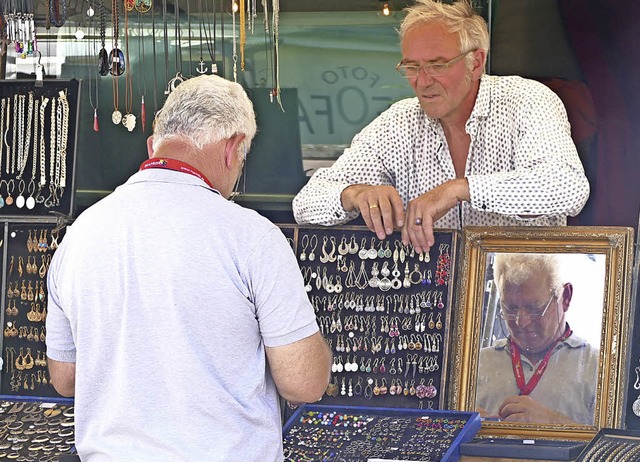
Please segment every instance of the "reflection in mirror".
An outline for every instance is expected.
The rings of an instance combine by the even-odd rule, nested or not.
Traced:
[[[498,421],[594,425],[599,352],[604,300],[605,255],[582,254],[494,253],[488,256],[485,286],[489,293],[483,309],[482,343],[479,355],[476,403],[476,409],[484,417]]]
[[[619,428],[623,418],[624,397],[620,387],[625,383],[630,315],[629,308],[633,229],[618,227],[464,227],[460,304],[457,311],[462,315],[454,319],[454,337],[460,340],[453,346],[450,388],[450,409],[481,412],[485,415],[479,435],[483,438],[590,440],[600,428]]]

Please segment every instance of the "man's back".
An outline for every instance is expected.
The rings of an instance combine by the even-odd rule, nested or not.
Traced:
[[[86,211],[70,229],[51,266],[49,313],[64,306],[77,347],[76,408],[77,445],[81,456],[125,460],[266,460],[282,458],[277,453],[281,439],[276,387],[267,371],[264,347],[284,344],[294,330],[301,338],[318,330],[311,313],[299,316],[297,292],[273,287],[274,279],[267,274],[280,274],[285,282],[292,277],[281,263],[293,257],[278,229],[255,213],[232,204],[191,176],[169,171],[149,170],[137,174],[102,202]],[[49,354],[66,353],[65,340],[74,348],[70,339],[60,339],[52,322],[48,334]],[[287,316],[275,309],[287,303]]]

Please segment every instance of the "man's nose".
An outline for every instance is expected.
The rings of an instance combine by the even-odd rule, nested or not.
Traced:
[[[517,312],[516,319],[516,325],[521,328],[523,328],[529,325],[532,321],[531,317],[527,314],[525,310],[521,309]]]
[[[420,68],[420,70],[416,79],[417,86],[424,87],[426,87],[432,85],[434,81],[434,78],[426,72],[424,68]]]

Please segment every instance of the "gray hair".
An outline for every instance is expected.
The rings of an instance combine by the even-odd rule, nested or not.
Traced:
[[[511,253],[496,253],[493,264],[494,278],[499,288],[506,282],[516,285],[520,285],[535,274],[542,273],[546,275],[551,286],[549,289],[554,291],[556,295],[560,296],[564,281],[562,279],[560,272],[560,261],[557,255],[551,254]]]
[[[187,80],[175,87],[167,99],[162,109],[157,114],[154,122],[153,139],[154,150],[165,140],[174,138],[185,139],[199,149],[210,143],[223,140],[238,134],[245,134],[244,146],[248,148],[256,132],[256,124],[253,106],[242,86],[215,75],[202,75]]]
[[[399,29],[400,37],[402,41],[407,31],[416,26],[424,24],[441,23],[449,32],[459,34],[460,52],[482,48],[485,52],[485,61],[482,66],[485,67],[490,45],[490,39],[487,25],[484,19],[475,10],[470,0],[462,0],[449,4],[434,0],[416,0],[414,5],[405,8],[406,15]],[[467,66],[471,66],[473,57],[470,53],[465,59]]]

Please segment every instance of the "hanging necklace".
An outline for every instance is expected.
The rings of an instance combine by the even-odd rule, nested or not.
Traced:
[[[167,96],[175,89],[175,87],[185,80],[182,74],[182,60],[181,37],[179,13],[180,8],[178,0],[176,0],[174,7],[174,14],[175,18],[174,31],[176,41],[175,58],[175,65],[176,73],[175,77],[169,80],[165,92]]]
[[[271,100],[272,102],[274,96],[283,112],[284,112],[282,105],[280,88],[279,65],[279,0],[272,0],[272,21],[273,39],[274,43],[273,47],[274,51],[273,69],[274,77],[274,87],[272,91]]]
[[[187,0],[187,5],[186,9],[187,13],[188,29],[188,38],[189,60],[189,73],[192,78],[193,74],[191,67],[193,63],[192,52],[192,34],[191,23],[190,4],[190,0]],[[202,73],[195,69],[199,74]]]
[[[234,82],[237,82],[237,62],[238,58],[237,53],[236,24],[236,19],[237,7],[236,9],[237,4],[236,0],[233,0],[232,9],[232,50],[233,72],[233,78]]]
[[[98,110],[99,99],[98,71],[94,67],[93,63],[90,61],[88,64],[88,70],[89,72],[88,81],[89,88],[88,88],[90,103],[93,110],[93,130],[99,133]],[[87,56],[95,56],[96,41],[95,36],[91,34],[91,32],[93,25],[93,15],[94,17],[93,9],[90,2],[89,10],[86,12],[89,16],[89,21],[88,28],[90,37],[88,41],[88,51]],[[100,55],[104,50],[104,56],[106,59],[106,51],[103,44],[103,47],[99,54],[99,62],[101,61]],[[95,104],[93,97],[92,82],[95,87]],[[100,30],[101,38],[102,39],[103,30]],[[95,81],[94,78],[94,72],[95,74]]]
[[[135,8],[138,12],[143,13],[144,13],[148,12],[151,8],[153,4],[153,0],[135,0]]]
[[[62,27],[67,19],[67,0],[49,0],[48,7],[49,23],[56,27]]]
[[[204,62],[203,55],[203,40],[204,42],[203,33],[203,21],[202,16],[199,21],[199,28],[200,50],[200,59],[197,70],[198,74],[205,74],[208,69]],[[198,0],[198,9],[203,15],[206,19],[206,13],[202,13],[202,4],[201,0]]]
[[[125,41],[126,63],[127,72],[125,75],[125,106],[126,114],[123,116],[122,123],[131,133],[135,129],[136,121],[136,116],[131,112],[133,107],[132,71],[130,64],[129,51],[129,27],[128,22],[129,10],[125,9],[124,17],[125,17],[124,29]]]
[[[147,88],[146,87],[146,80],[143,75],[138,81],[138,89],[141,96],[141,110],[140,119],[142,131],[145,132],[146,128],[146,117],[145,96]],[[138,54],[140,61],[140,68],[145,70],[145,61],[143,27],[139,12],[138,16],[139,32],[138,50]]]
[[[108,75],[109,71],[109,59],[108,54],[105,48],[106,36],[106,26],[105,11],[104,0],[100,0],[99,9],[99,29],[100,33],[101,49],[98,55],[98,71],[100,75],[104,76]]]
[[[122,114],[118,108],[119,93],[118,78],[125,70],[123,53],[118,47],[119,23],[118,4],[118,0],[113,0],[112,3],[113,46],[114,46],[109,57],[111,65],[110,70],[112,77],[112,81],[114,105],[114,111],[112,114],[112,121],[115,125],[119,125],[122,120]]]
[[[217,16],[216,11],[216,0],[213,0],[212,4],[213,8],[213,20],[208,22],[213,24],[213,31],[209,30],[209,26],[205,24],[204,29],[205,40],[208,51],[211,61],[211,74],[218,74],[218,69],[216,61],[216,20]],[[205,2],[204,20],[206,20],[208,15],[207,6],[207,2]],[[202,20],[200,24],[202,30]],[[201,34],[202,37],[202,31]]]
[[[244,0],[239,0],[239,24],[240,32],[239,30],[240,53],[240,67],[242,72],[246,71],[245,70],[245,58],[246,36],[246,26],[247,28],[246,19],[246,9]]]
[[[152,42],[153,68],[153,89],[154,111],[154,117],[158,110],[157,93],[157,81],[158,83],[157,74],[157,68],[156,37],[155,12],[155,8],[150,11],[152,11],[152,33],[153,37]]]

